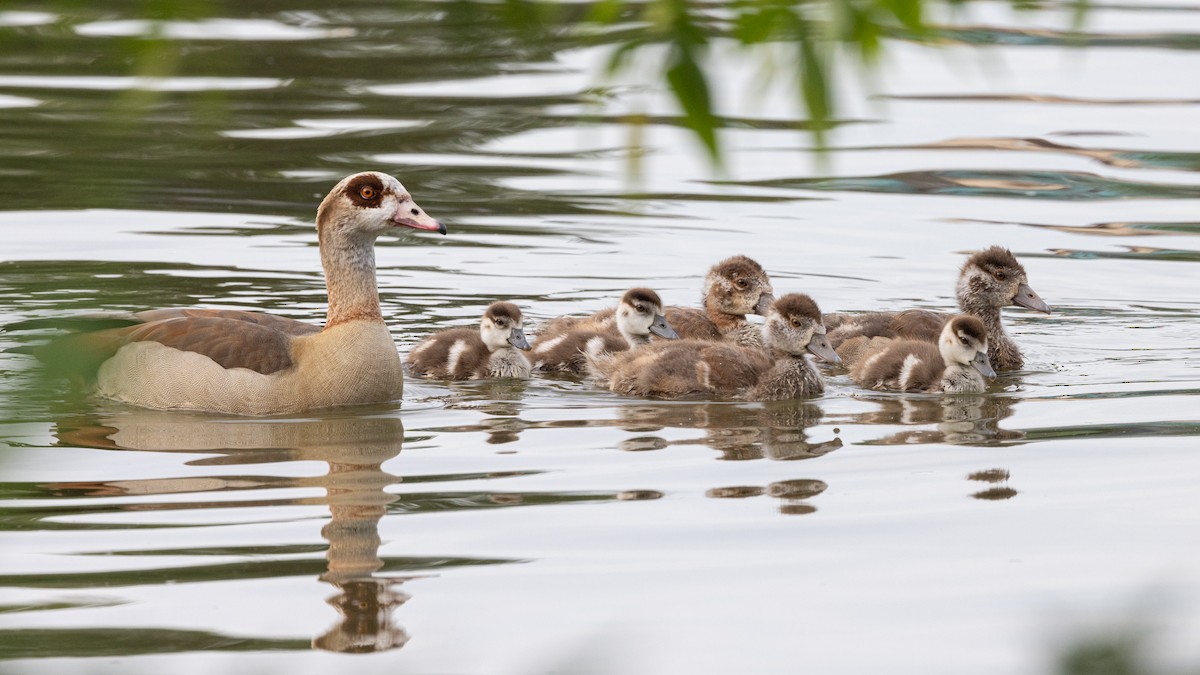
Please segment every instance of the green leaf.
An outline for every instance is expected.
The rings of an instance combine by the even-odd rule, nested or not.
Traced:
[[[677,44],[672,51],[666,77],[671,90],[683,110],[685,126],[694,132],[705,147],[714,164],[720,164],[720,155],[716,135],[717,120],[712,112],[710,95],[706,77],[697,63],[691,50]]]

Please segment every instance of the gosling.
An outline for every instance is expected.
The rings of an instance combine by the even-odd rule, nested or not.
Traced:
[[[851,378],[863,387],[877,390],[909,392],[979,393],[985,390],[984,377],[993,378],[997,375],[988,358],[988,336],[984,324],[979,318],[963,314],[952,317],[943,327],[936,345],[925,341],[904,339],[892,340],[865,355],[851,370]]]
[[[580,322],[573,327],[563,322],[551,322],[535,342],[531,355],[534,369],[540,371],[579,374],[586,372],[587,355],[635,350],[649,344],[651,334],[668,340],[680,337],[663,316],[663,304],[658,294],[652,290],[644,288],[633,288],[624,294],[615,310],[615,324],[601,325]],[[556,325],[566,329],[551,332]]]
[[[495,378],[528,378],[531,373],[531,363],[521,351],[531,349],[522,329],[523,316],[519,308],[510,302],[497,302],[489,306],[484,313],[478,330],[467,328],[457,328],[441,331],[425,339],[412,350],[406,360],[410,373],[417,377],[456,380]]]
[[[1014,305],[1049,314],[1052,310],[1029,285],[1025,269],[1010,251],[1000,246],[993,246],[971,255],[961,269],[956,288],[957,302],[962,313],[979,318],[986,327],[991,363],[1000,371],[1019,370],[1024,366],[1023,356],[1018,346],[1004,330],[1000,311],[1002,307]],[[898,312],[878,312],[862,314],[829,314],[824,317],[832,345],[838,349],[844,342],[858,338],[886,337],[912,339],[934,343],[952,315],[924,310],[909,310]]]
[[[762,349],[721,342],[691,339],[668,342],[657,342],[637,350],[612,354],[588,355],[589,371],[598,383],[619,394],[645,397],[678,398],[691,395],[706,395],[754,401],[783,400],[818,396],[824,392],[823,380],[807,354],[838,364],[839,359],[828,343],[818,307],[810,297],[800,294],[790,294],[773,302],[768,310],[762,338],[766,348]]]

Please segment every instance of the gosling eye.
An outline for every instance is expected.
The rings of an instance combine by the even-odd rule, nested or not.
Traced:
[[[994,273],[994,277],[998,280],[1003,281],[1006,277],[1005,271],[999,270]]]
[[[500,328],[504,328],[507,327],[507,322],[503,320],[499,320],[495,322],[495,325]]]
[[[635,310],[639,313],[644,313],[645,309],[643,305],[639,304],[635,306]]]
[[[799,319],[793,317],[790,321],[791,325],[795,327],[800,327],[801,323]]]
[[[963,345],[969,346],[969,340],[966,338],[960,338]]]
[[[747,280],[743,278],[735,280],[735,285],[740,289],[745,289],[748,285]]]

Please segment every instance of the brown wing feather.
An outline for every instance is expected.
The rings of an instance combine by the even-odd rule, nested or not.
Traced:
[[[147,323],[174,318],[217,318],[252,323],[273,329],[292,336],[313,335],[323,330],[318,325],[274,315],[242,310],[182,308],[167,308],[137,312],[134,316]]]
[[[263,374],[270,374],[291,367],[291,336],[263,325],[240,320],[215,317],[191,317],[181,316],[126,327],[67,335],[35,349],[34,354],[54,373],[73,378],[92,379],[103,362],[114,355],[120,348],[132,342],[153,341],[176,349],[202,354],[225,368],[247,368]]]
[[[224,318],[217,316],[188,316],[162,320],[118,330],[126,342],[154,341],[169,347],[206,356],[225,368],[245,368],[264,374],[270,374],[292,367],[291,348],[292,336],[268,326],[244,320]]]
[[[666,317],[669,324],[678,333],[681,338],[714,341],[722,341],[722,335],[720,331],[703,310],[698,309],[672,306],[666,309]]]

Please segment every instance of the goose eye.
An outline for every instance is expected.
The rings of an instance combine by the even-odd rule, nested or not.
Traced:
[[[743,289],[747,287],[747,281],[744,279],[736,279],[735,284],[739,289]]]
[[[792,326],[796,327],[800,327],[800,323],[799,319],[793,318],[790,322]]]
[[[1002,281],[1005,280],[1006,276],[1004,272],[999,270],[994,273],[995,278]]]
[[[646,311],[645,310],[644,306],[639,304],[635,306],[635,310],[640,313],[644,313]]]
[[[368,200],[373,199],[377,195],[377,191],[373,187],[369,186],[362,186],[359,191],[359,195],[364,199]]]
[[[969,346],[969,340],[966,338],[960,338],[963,345],[965,345]]]

